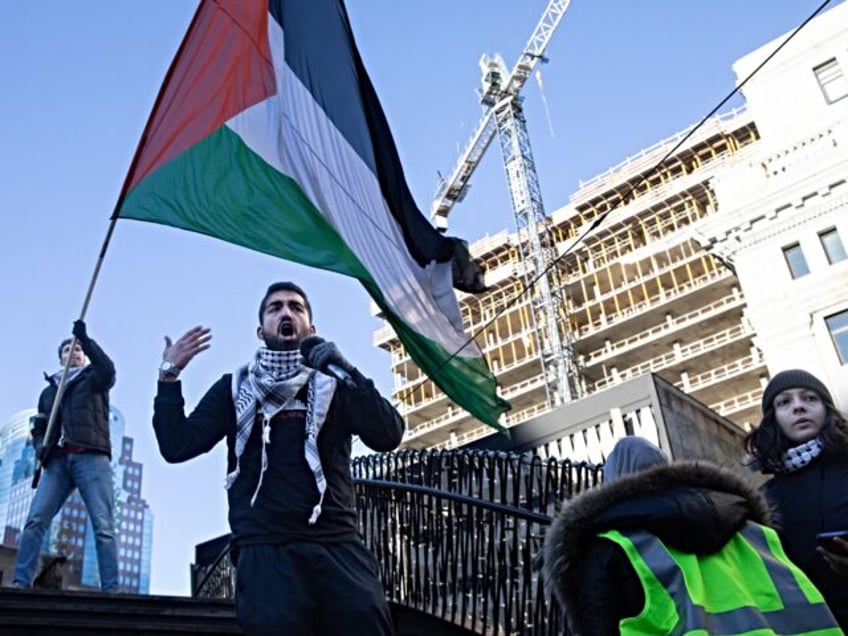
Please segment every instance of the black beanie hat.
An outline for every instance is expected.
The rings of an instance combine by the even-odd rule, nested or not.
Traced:
[[[792,369],[783,371],[775,375],[767,385],[762,398],[762,407],[763,413],[772,408],[775,397],[782,391],[795,388],[809,389],[816,392],[828,404],[833,405],[833,398],[824,384],[817,378],[809,372],[799,369]]]

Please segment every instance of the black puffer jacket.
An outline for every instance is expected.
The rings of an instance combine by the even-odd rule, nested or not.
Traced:
[[[93,339],[87,338],[78,340],[90,363],[70,382],[66,383],[56,421],[49,440],[44,439],[46,428],[58,388],[54,378],[45,375],[49,385],[41,392],[38,404],[38,413],[33,422],[33,443],[37,452],[42,446],[46,449],[41,462],[46,465],[54,451],[61,429],[66,443],[103,453],[111,457],[111,446],[109,424],[109,391],[116,381],[115,365]]]
[[[777,474],[763,486],[768,499],[775,507],[775,524],[788,557],[802,569],[822,593],[842,628],[848,631],[848,579],[832,571],[816,550],[816,533],[848,529],[848,458],[823,454],[808,465],[794,472]]]
[[[567,613],[572,632],[577,635],[604,636],[618,634],[620,619],[638,615],[645,602],[641,584],[625,553],[614,542],[596,537],[598,533],[608,530],[644,530],[656,536],[668,545],[689,553],[710,554],[721,548],[748,521],[769,525],[771,518],[765,498],[741,475],[704,462],[679,462],[669,465],[661,465],[617,480],[582,494],[566,504],[548,531],[544,546],[544,572],[547,585],[557,597]]]

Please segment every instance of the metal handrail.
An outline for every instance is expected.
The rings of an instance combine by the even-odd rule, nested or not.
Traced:
[[[235,586],[235,572],[230,559],[231,547],[229,541],[211,564],[203,568],[204,573],[200,581],[195,584],[193,596],[200,598],[225,598],[230,599],[234,598]]]
[[[448,501],[473,505],[482,509],[512,515],[520,519],[545,525],[549,525],[552,520],[552,516],[526,509],[500,503],[481,500],[465,495],[443,491],[428,487],[385,480],[366,480],[360,479],[354,481],[357,486],[420,494],[436,497]]]

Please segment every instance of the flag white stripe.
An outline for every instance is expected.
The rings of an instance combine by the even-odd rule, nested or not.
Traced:
[[[285,65],[282,55],[283,34],[275,20],[269,20],[269,36],[279,94],[259,103],[231,119],[227,124],[249,148],[277,170],[295,180],[313,204],[336,230],[367,270],[382,292],[390,309],[416,331],[452,353],[459,351],[467,342],[452,287],[451,263],[430,264],[422,269],[410,256],[398,224],[391,215],[382,196],[377,178],[318,106],[309,91]],[[479,358],[479,350],[473,343],[461,350],[460,355]]]

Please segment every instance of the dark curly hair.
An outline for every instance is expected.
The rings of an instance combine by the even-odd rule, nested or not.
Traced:
[[[750,454],[757,469],[766,474],[775,473],[782,465],[782,455],[794,445],[783,433],[776,420],[774,407],[770,406],[766,411],[759,425],[747,434],[743,442],[745,450]],[[826,410],[825,422],[819,435],[823,448],[823,452],[830,455],[848,457],[848,420],[831,402],[820,395]]]
[[[58,347],[58,356],[61,361],[62,353],[62,352],[65,346],[70,344],[73,340],[72,338],[68,338],[63,340],[62,340]]]
[[[261,326],[265,309],[268,298],[274,293],[281,291],[288,291],[296,293],[302,297],[310,322],[312,319],[312,309],[306,293],[300,286],[292,282],[286,281],[271,284],[268,288],[260,303],[258,315]]]

